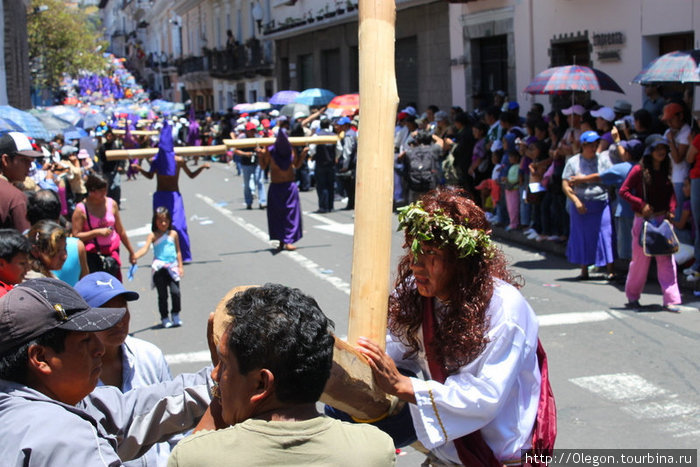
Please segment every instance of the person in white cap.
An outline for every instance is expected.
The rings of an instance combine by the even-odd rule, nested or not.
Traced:
[[[567,159],[580,151],[580,143],[579,141],[581,133],[581,118],[586,111],[584,107],[580,105],[573,105],[570,107],[562,110],[562,112],[567,118],[569,127],[564,134],[557,147],[557,156],[563,156]]]
[[[615,120],[615,114],[614,110],[608,107],[601,107],[597,110],[591,111],[591,115],[596,118],[596,128],[601,134],[597,151],[599,153],[605,151],[614,142],[612,134],[613,124]]]
[[[35,158],[43,157],[42,153],[33,149],[28,137],[22,133],[16,132],[9,132],[0,137],[0,228],[15,228],[21,232],[29,229],[30,225],[26,217],[27,207],[27,201],[25,195],[12,184],[23,182],[29,173],[32,162]]]

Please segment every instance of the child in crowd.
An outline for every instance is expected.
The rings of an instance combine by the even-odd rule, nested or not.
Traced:
[[[16,285],[22,282],[29,268],[28,256],[30,251],[30,246],[28,240],[18,231],[14,229],[0,229],[0,298],[4,295]]]
[[[517,229],[519,225],[519,217],[520,193],[519,189],[522,182],[522,176],[520,172],[520,155],[517,150],[508,150],[508,159],[510,166],[503,181],[505,185],[505,195],[508,214],[510,222],[505,231]]]
[[[40,220],[33,225],[27,234],[28,241],[31,247],[29,259],[30,270],[26,275],[26,279],[32,279],[44,277],[51,278],[56,278],[52,271],[61,269],[67,258],[66,243],[67,231],[57,223],[50,220]]]
[[[136,260],[144,255],[153,244],[154,256],[152,264],[152,287],[156,287],[158,294],[158,304],[163,328],[169,328],[175,326],[179,326],[183,324],[180,318],[181,300],[179,282],[184,273],[182,257],[180,249],[178,235],[176,231],[172,229],[172,218],[168,209],[162,206],[155,209],[152,221],[152,232],[148,235],[145,245],[135,253]],[[172,322],[168,317],[168,288],[170,292],[172,305],[171,312]]]

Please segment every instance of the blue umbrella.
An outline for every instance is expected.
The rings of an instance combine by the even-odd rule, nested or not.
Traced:
[[[66,131],[62,134],[66,140],[76,140],[88,136],[88,133],[84,130],[80,128],[75,128],[74,130]]]
[[[323,106],[327,104],[335,97],[334,93],[328,90],[320,88],[311,88],[303,91],[294,99],[294,103],[299,103],[311,106]]]
[[[4,118],[0,117],[0,132],[9,132],[13,131],[18,132],[23,132],[24,130],[18,125],[11,120]]]
[[[276,93],[270,98],[269,103],[275,106],[282,106],[288,104],[293,103],[296,97],[300,94],[298,91],[288,90],[283,90],[285,91],[280,91]]]
[[[28,111],[39,120],[50,135],[53,137],[57,134],[61,134],[65,131],[69,131],[76,128],[71,123],[57,117],[49,112],[35,109]]]
[[[85,114],[81,120],[76,123],[76,126],[82,128],[93,128],[98,127],[100,123],[104,121],[108,121],[110,119],[106,115],[100,112],[95,113],[89,113]]]
[[[47,107],[46,110],[52,114],[58,117],[71,123],[71,124],[75,124],[81,119],[82,115],[79,110],[75,107],[66,105],[57,105],[55,106]]]
[[[8,105],[0,106],[0,117],[11,120],[23,129],[23,131],[33,138],[45,140],[50,140],[51,138],[50,134],[36,117],[27,112],[20,110]]]

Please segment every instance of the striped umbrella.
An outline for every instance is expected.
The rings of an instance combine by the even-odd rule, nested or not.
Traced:
[[[276,106],[282,106],[288,104],[293,103],[295,98],[300,94],[298,91],[290,90],[284,90],[276,93],[269,99],[269,104]]]
[[[616,82],[607,74],[599,70],[585,66],[573,65],[550,68],[536,75],[530,84],[526,87],[524,91],[531,94],[558,94],[571,91],[581,91],[585,92],[589,91],[604,90],[616,92],[625,94],[624,92]]]
[[[640,72],[632,81],[639,84],[664,83],[689,83],[700,84],[700,49],[689,51],[676,51],[665,54],[655,59]]]
[[[29,113],[15,108],[8,105],[0,106],[0,117],[11,120],[23,129],[23,132],[36,139],[50,140],[51,136],[38,119]]]

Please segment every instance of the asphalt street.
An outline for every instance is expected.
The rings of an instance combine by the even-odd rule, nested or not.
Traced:
[[[698,448],[700,433],[700,312],[672,313],[662,311],[658,285],[650,283],[640,301],[649,306],[642,312],[626,310],[622,286],[600,281],[574,282],[579,268],[556,256],[550,256],[513,245],[501,244],[514,269],[524,282],[522,291],[540,319],[540,338],[548,354],[551,378],[558,409],[558,448]],[[201,368],[209,360],[205,338],[205,319],[228,290],[237,285],[276,282],[298,288],[315,297],[324,312],[334,320],[337,335],[346,336],[352,251],[353,211],[337,210],[328,214],[314,214],[318,204],[315,191],[301,193],[304,233],[296,251],[276,253],[268,239],[265,210],[245,210],[241,179],[229,165],[214,163],[194,181],[182,176],[180,186],[185,202],[194,261],[186,267],[182,284],[183,328],[160,329],[155,290],[150,288],[150,253],[140,260],[134,280],[125,286],[142,294],[139,301],[130,303],[132,314],[131,329],[134,335],[157,344],[166,354],[174,374]],[[122,220],[136,249],[150,231],[152,195],[156,182],[141,177],[136,181],[122,181]],[[419,465],[424,456],[408,448],[399,458],[399,466]],[[392,265],[396,264],[402,250],[402,235],[396,231],[392,244]],[[692,294],[684,296],[684,303],[700,305]]]

